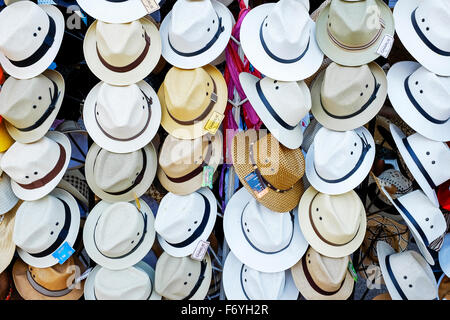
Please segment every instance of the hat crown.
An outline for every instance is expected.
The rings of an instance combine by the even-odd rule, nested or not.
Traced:
[[[447,1],[437,0],[429,0],[427,1],[420,1],[415,14],[418,27],[429,41],[438,48],[445,51],[450,51],[450,34],[448,31],[448,21],[450,21],[450,5]]]
[[[144,220],[141,214],[133,204],[126,202],[115,202],[117,203],[110,204],[103,212],[99,218],[97,224],[94,234],[96,246],[103,255],[110,257],[120,257],[130,252],[136,246],[143,235],[144,225]]]
[[[74,259],[72,255],[65,263],[61,264],[57,264],[47,268],[39,268],[28,266],[28,270],[32,277],[35,282],[47,290],[56,291],[67,289],[69,285],[72,285],[75,279],[76,275],[76,269]]]
[[[106,268],[101,268],[95,276],[94,285],[94,290],[96,299],[101,300],[143,300],[148,299],[152,291],[152,283],[147,273],[138,267],[131,267],[121,270],[110,270]]]
[[[101,21],[97,21],[96,29],[97,45],[98,51],[103,59],[108,63],[116,67],[124,67],[134,62],[142,53],[146,45],[145,36],[146,32],[142,24],[138,19],[129,23],[108,23]]]
[[[242,284],[246,294],[252,300],[279,300],[284,291],[286,278],[285,275],[285,271],[270,273],[261,272],[244,265],[241,276],[242,278]]]

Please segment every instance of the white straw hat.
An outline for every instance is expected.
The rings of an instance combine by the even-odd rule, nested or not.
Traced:
[[[440,250],[439,251],[438,256],[439,264],[443,272],[448,276],[450,276],[450,234],[446,234],[444,240],[443,244]]]
[[[2,215],[6,213],[12,209],[17,203],[19,200],[16,196],[12,190],[10,178],[5,173],[4,175],[0,173],[0,215]]]

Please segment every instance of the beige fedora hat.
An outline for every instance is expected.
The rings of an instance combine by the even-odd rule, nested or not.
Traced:
[[[157,155],[152,143],[139,150],[128,153],[112,153],[100,147],[94,143],[90,148],[86,158],[85,171],[86,181],[93,192],[100,198],[109,202],[122,201],[130,201],[137,197],[142,196],[150,187],[156,174],[157,162]]]
[[[180,195],[185,195],[194,192],[202,187],[203,176],[206,167],[212,167],[215,172],[222,159],[223,148],[221,135],[219,131],[213,136],[209,134],[192,140],[182,140],[169,135],[165,139],[159,153],[159,165],[157,173],[158,178],[163,187],[170,192]]]
[[[357,66],[369,63],[379,57],[377,51],[385,36],[394,36],[394,20],[393,15],[388,5],[381,0],[332,0],[330,4],[323,9],[318,18],[316,24],[316,36],[318,44],[324,54],[337,63],[348,66]]]
[[[0,274],[8,267],[12,260],[16,249],[16,245],[13,240],[13,236],[15,221],[16,213],[22,202],[20,199],[15,206],[10,210],[2,215],[0,215]]]
[[[64,79],[61,74],[53,70],[47,70],[43,73],[30,79],[17,79],[13,77],[9,77],[3,85],[0,94],[0,114],[6,121],[6,128],[13,139],[22,143],[29,143],[37,141],[46,134],[56,117],[60,109],[63,99],[65,91],[65,84]]]
[[[352,293],[354,285],[354,281],[352,276],[348,270],[348,265],[350,260],[349,256],[337,258],[333,258],[322,255],[311,247],[310,247],[300,261],[291,268],[292,275],[297,288],[305,299],[310,300],[346,300]]]
[[[350,191],[346,193],[338,195],[330,195],[319,192],[312,187],[306,190],[301,199],[299,205],[299,223],[306,240],[317,251],[323,255],[337,258],[349,255],[358,249],[364,240],[367,222],[365,209],[361,200],[355,191]]]
[[[83,45],[83,49],[86,62],[90,70],[101,80],[114,85],[129,85],[140,81],[150,74],[157,64],[161,55],[161,39],[156,25],[149,19],[145,18],[126,23],[107,23],[100,20],[93,22],[86,33]]]
[[[381,67],[374,62],[355,67],[343,66],[337,64],[333,62],[323,71],[318,75],[312,86],[311,94],[312,98],[312,106],[311,111],[318,122],[329,129],[340,131],[352,130],[364,125],[377,115],[386,100],[387,94],[387,84],[386,75]]]
[[[227,104],[228,95],[226,82],[220,71],[215,67],[210,64],[200,68],[186,70],[173,67],[169,70],[158,92],[162,110],[161,124],[166,131],[171,135],[180,139],[195,139],[209,132],[204,128],[208,121],[218,118],[220,121],[214,125],[219,127]]]

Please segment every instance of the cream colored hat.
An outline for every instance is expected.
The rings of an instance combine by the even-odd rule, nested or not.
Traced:
[[[13,191],[12,191],[10,178],[5,173],[4,175],[0,173],[0,216],[6,213],[12,209],[17,203],[19,200],[15,195]]]
[[[89,134],[97,145],[111,152],[120,153],[129,153],[140,149],[149,144],[156,134],[161,121],[161,107],[156,93],[148,83],[143,80],[138,83],[120,87],[111,85],[104,82],[98,83],[89,93],[84,104],[83,115],[83,119]]]
[[[46,134],[56,117],[60,109],[63,99],[65,91],[65,86],[64,79],[59,72],[47,69],[44,73],[30,79],[24,80],[20,80],[10,76],[3,85],[0,94],[0,114],[6,121],[6,127],[10,135],[17,141],[24,143],[29,143],[37,141]]]
[[[166,299],[171,300],[203,300],[206,296],[210,285],[212,274],[212,269],[211,260],[208,253],[202,261],[193,260],[189,257],[174,257],[164,252],[158,259],[155,271],[155,288],[156,292]]]
[[[151,142],[143,148],[139,150],[128,153],[113,153],[99,147],[95,142],[90,148],[86,158],[85,170],[86,180],[92,191],[100,198],[109,202],[122,201],[130,201],[143,195],[150,187],[156,174],[157,162],[157,155],[154,147]]]
[[[14,256],[16,249],[16,245],[13,240],[13,234],[14,230],[16,213],[18,208],[21,206],[22,202],[20,199],[19,201],[12,209],[5,213],[0,216],[0,273],[2,273],[10,264]]]
[[[361,1],[349,0],[332,0],[331,3],[322,10],[317,20],[316,36],[319,47],[327,57],[331,58],[335,62],[347,66],[357,66],[369,63],[379,57],[377,51],[385,36],[394,36],[394,20],[393,15],[389,7],[381,0],[365,0]]]
[[[83,49],[86,62],[89,68],[100,80],[113,85],[128,85],[139,82],[152,72],[159,61],[161,54],[161,40],[158,29],[150,19],[142,18],[128,23],[108,23],[101,21],[95,21],[91,25],[86,33],[83,45]]]
[[[180,139],[194,139],[202,136],[208,133],[205,126],[209,120],[218,119],[217,127],[220,126],[227,103],[228,96],[227,87],[223,76],[218,69],[210,65],[203,66],[205,67],[188,70],[181,69],[174,67],[169,70],[165,77],[165,79],[158,92],[158,96],[161,102],[162,112],[161,124],[166,131],[171,135]]]
[[[51,192],[55,188],[62,178],[69,164],[71,152],[71,146],[69,140],[64,134],[57,132],[48,132],[44,137],[34,143],[26,144],[15,142],[4,155],[1,160],[1,165],[2,169],[11,179],[11,183],[12,189],[18,198],[29,201],[40,199]]]
[[[329,129],[340,131],[352,130],[364,125],[370,121],[381,109],[387,97],[387,84],[386,75],[383,70],[374,62],[356,67],[348,67],[339,65],[333,62],[323,71],[319,74],[313,84],[311,92],[312,98],[312,113],[317,120],[324,126]]]
[[[65,23],[63,15],[56,6],[50,5],[38,5],[30,1],[20,1],[9,5],[1,11],[0,18],[0,63],[3,69],[10,75],[19,79],[28,79],[37,76],[46,70],[53,61],[57,54],[61,45],[64,33]]]
[[[223,148],[222,141],[222,136],[220,132],[213,136],[209,134],[192,140],[182,140],[169,135],[165,139],[159,153],[159,165],[157,173],[160,182],[164,188],[170,192],[181,195],[186,195],[196,191],[202,187],[203,176],[206,167],[212,167],[215,172],[222,159]]]
[[[317,252],[328,257],[338,258],[350,255],[358,249],[364,240],[367,222],[365,210],[362,202],[357,193],[353,190],[343,194],[335,195],[330,195],[319,192],[310,186],[305,192],[300,201],[299,208],[299,223],[306,240]]]
[[[339,258],[333,258],[322,255],[311,247],[310,247],[303,257],[291,270],[296,286],[304,298],[308,300],[345,300],[349,298],[352,293],[354,285],[354,281],[352,276],[348,270],[348,265],[350,261],[349,255]]]

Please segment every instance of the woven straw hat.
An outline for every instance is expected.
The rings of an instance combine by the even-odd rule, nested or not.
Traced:
[[[232,153],[233,165],[241,182],[248,191],[261,203],[272,211],[281,212],[287,212],[292,210],[298,205],[300,198],[303,193],[303,186],[302,179],[304,172],[305,164],[303,155],[301,149],[290,149],[280,144],[271,133],[266,133],[262,131],[250,130],[238,133],[234,136],[232,145],[233,155]],[[247,180],[257,181],[260,188],[264,190],[257,195]]]
[[[8,150],[10,146],[14,143],[14,139],[11,137],[6,128],[6,122],[0,115],[0,152],[2,153]],[[1,173],[1,168],[0,170],[0,175]]]
[[[19,200],[19,201],[11,210],[4,214],[0,216],[0,274],[8,267],[12,260],[15,252],[16,246],[13,240],[13,234],[15,223],[16,212],[23,202]]]

